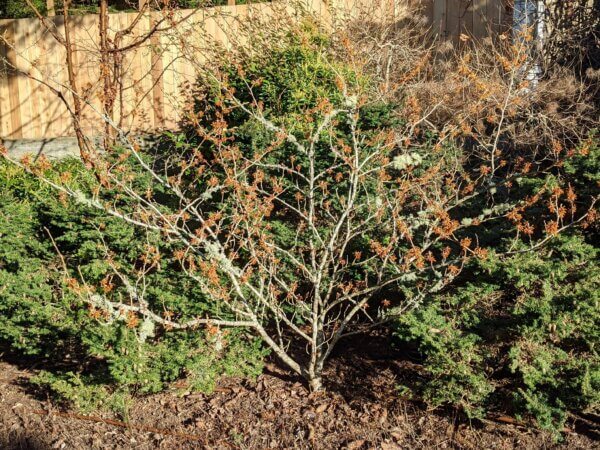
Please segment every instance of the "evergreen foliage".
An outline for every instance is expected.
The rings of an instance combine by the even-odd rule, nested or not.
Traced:
[[[176,380],[186,377],[191,389],[211,391],[220,375],[255,376],[260,373],[265,352],[257,340],[248,338],[241,330],[227,332],[215,329],[181,331],[164,334],[150,323],[132,318],[107,318],[85,304],[72,285],[80,272],[87,280],[100,283],[110,292],[112,272],[106,256],[106,246],[111,247],[114,263],[135,266],[149,245],[166,246],[159,235],[140,234],[134,227],[63,198],[56,198],[56,193],[33,176],[2,162],[0,169],[0,269],[0,342],[22,355],[36,356],[47,360],[50,367],[36,378],[37,382],[48,386],[61,397],[84,409],[90,409],[104,402],[121,410],[127,393],[148,393],[160,391]],[[179,314],[199,315],[215,306],[197,293],[196,288],[171,266],[165,265],[151,270],[152,285],[148,287],[148,298]],[[70,177],[69,184],[88,189],[96,182],[78,161],[66,161],[55,166],[56,177]]]
[[[488,410],[497,410],[508,401],[517,414],[534,417],[539,427],[558,433],[562,430],[570,412],[597,412],[600,408],[600,274],[598,230],[592,225],[558,236],[537,252],[528,252],[523,248],[513,248],[513,256],[501,258],[492,253],[487,259],[475,261],[463,275],[463,283],[442,294],[430,297],[423,306],[400,318],[396,324],[396,335],[401,341],[416,343],[427,375],[416,386],[416,393],[434,406],[451,404],[459,407],[471,417],[480,417]],[[565,166],[582,198],[598,194],[600,171],[598,143],[593,136]],[[499,252],[505,245],[500,241],[496,247]]]

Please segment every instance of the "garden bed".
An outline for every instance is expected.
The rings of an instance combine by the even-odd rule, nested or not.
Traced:
[[[334,358],[327,377],[330,381],[326,392],[309,394],[301,381],[271,363],[257,380],[223,379],[213,394],[185,394],[185,383],[176,384],[170,391],[136,399],[131,406],[127,423],[105,413],[95,412],[85,415],[63,409],[45,399],[44,393],[31,390],[26,380],[35,372],[35,367],[14,363],[0,362],[0,448],[11,449],[88,448],[92,449],[219,448],[263,449],[267,448],[372,449],[428,448],[491,449],[529,449],[546,448],[585,449],[600,448],[593,431],[582,422],[573,424],[575,429],[566,434],[563,443],[554,443],[550,434],[515,424],[507,424],[508,417],[468,422],[452,411],[429,412],[419,404],[397,396],[396,385],[419,368],[400,354],[381,353],[382,343],[375,338],[367,340],[374,346],[367,357],[359,352],[348,359]]]

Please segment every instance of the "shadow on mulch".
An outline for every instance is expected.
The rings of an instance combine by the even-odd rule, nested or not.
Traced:
[[[397,388],[400,384],[412,387],[418,377],[419,366],[415,362],[414,349],[407,346],[400,348],[393,345],[393,340],[390,333],[383,330],[381,332],[364,335],[357,335],[340,342],[333,352],[325,377],[327,389],[340,395],[350,404],[354,403],[382,401],[382,394],[388,395],[394,392],[398,396]]]
[[[172,448],[182,449],[211,448],[248,448],[367,449],[494,448],[547,448],[582,449],[592,448],[597,437],[580,427],[562,444],[556,445],[548,435],[528,428],[485,421],[470,421],[452,409],[429,411],[420,402],[401,398],[399,385],[410,386],[423,376],[417,353],[407,345],[394,346],[391,334],[382,330],[365,335],[358,335],[340,342],[329,363],[325,376],[327,392],[309,394],[304,382],[273,358],[257,380],[223,379],[213,394],[190,393],[184,394],[176,390],[135,398],[130,413],[131,426],[119,427],[96,420],[81,420],[69,411],[39,416],[35,411],[52,408],[46,393],[32,386],[26,378],[47,363],[5,354],[2,359],[11,363],[0,363],[6,375],[0,388],[0,449],[41,449],[60,448],[64,441],[68,448],[137,449]],[[200,439],[194,442],[183,441],[172,433],[185,434]],[[65,359],[55,362],[62,369],[73,362]]]
[[[45,438],[35,434],[23,434],[16,438],[11,438],[9,442],[7,447],[4,447],[4,450],[49,450],[53,447],[43,439]],[[4,437],[0,435],[0,441],[1,443]]]

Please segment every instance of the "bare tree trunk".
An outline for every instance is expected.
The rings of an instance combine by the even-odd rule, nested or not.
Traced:
[[[321,376],[315,376],[309,380],[309,386],[311,391],[314,392],[322,391],[323,389],[322,379]]]
[[[113,117],[113,111],[114,97],[111,78],[111,69],[108,38],[108,23],[109,19],[108,10],[108,0],[100,0],[99,32],[100,42],[100,74],[103,86],[103,96],[102,101],[103,109],[103,114],[112,121]],[[103,147],[106,152],[113,143],[113,128],[107,120],[104,127]]]
[[[70,28],[70,20],[69,11],[72,0],[65,0],[63,5],[65,44],[67,68],[70,88],[72,92],[73,102],[73,124],[79,148],[83,158],[87,153],[87,146],[84,134],[81,126],[82,112],[82,108],[79,89],[78,90],[77,78],[75,72],[73,58],[74,49],[71,41]]]
[[[51,17],[55,16],[56,13],[55,8],[55,1],[53,0],[47,0],[46,3],[47,14],[50,18]]]

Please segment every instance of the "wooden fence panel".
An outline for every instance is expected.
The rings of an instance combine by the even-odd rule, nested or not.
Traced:
[[[240,39],[245,34],[238,32],[239,20],[270,19],[275,14],[276,6],[287,8],[283,1],[250,5],[225,6],[196,11],[182,10],[176,12],[175,18],[188,18],[176,28],[153,36],[142,45],[124,54],[121,63],[123,82],[114,107],[114,120],[136,133],[176,127],[180,120],[187,92],[195,79],[194,69],[189,60],[203,60],[202,48],[209,38],[227,45],[234,39]],[[13,20],[0,20],[0,32],[9,45],[0,44],[0,138],[9,139],[27,138],[38,139],[73,135],[71,114],[61,96],[71,105],[65,50],[35,18]],[[428,18],[434,31],[454,42],[458,42],[461,33],[483,38],[491,27],[496,33],[507,20],[507,0],[363,0],[306,0],[306,8],[329,20],[339,13],[353,14],[366,9],[381,19],[400,20],[407,13],[418,7]],[[102,121],[98,114],[101,110],[103,89],[101,85],[98,15],[71,16],[71,30],[74,46],[74,57],[78,88],[84,99],[82,125],[85,133],[95,135],[102,131]],[[160,12],[150,12],[136,24],[131,34],[124,38],[123,45],[127,45],[148,32],[162,17]],[[110,14],[109,25],[111,35],[132,25],[137,13]],[[57,16],[47,18],[63,36],[64,17]]]
[[[435,0],[433,10],[433,29],[439,36],[443,38],[447,37],[447,4],[447,0]]]

